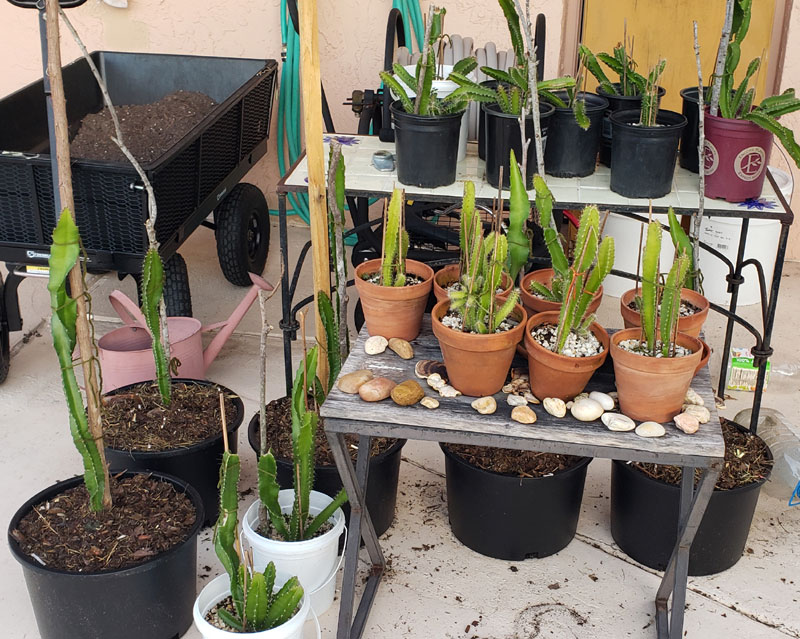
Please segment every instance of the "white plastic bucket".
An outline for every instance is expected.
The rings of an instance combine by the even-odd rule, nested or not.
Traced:
[[[610,213],[606,221],[603,234],[614,238],[616,247],[614,269],[636,274],[637,270],[637,253],[639,245],[640,229],[644,228],[642,222],[614,213]],[[635,280],[612,275],[608,275],[603,282],[603,288],[604,296],[620,297],[623,293],[635,287]],[[674,256],[674,248],[668,231],[664,230],[662,234],[662,240],[660,260],[661,272],[666,271],[671,267]],[[668,217],[663,214],[655,214],[652,219],[662,224],[668,224]],[[646,239],[646,227],[642,233],[642,250]]]
[[[322,535],[309,540],[294,542],[279,541],[266,538],[257,533],[255,529],[258,524],[260,501],[256,500],[248,509],[243,518],[242,531],[245,539],[253,551],[253,562],[255,571],[262,571],[270,561],[274,562],[277,569],[284,573],[297,576],[305,591],[309,594],[310,602],[315,614],[321,615],[332,605],[335,593],[336,581],[335,577],[339,566],[338,553],[339,538],[345,529],[345,518],[341,509],[337,509],[332,517],[333,528]],[[313,515],[320,513],[333,499],[329,496],[313,490],[310,494],[309,512]],[[294,490],[280,490],[279,503],[284,514],[291,512],[294,499]]]
[[[236,633],[217,628],[206,621],[205,616],[218,602],[230,595],[230,577],[226,574],[222,574],[214,579],[204,587],[195,601],[193,612],[194,623],[204,639],[232,639],[236,637],[251,637],[261,639],[302,639],[304,626],[309,614],[313,614],[311,609],[310,598],[306,593],[301,601],[300,610],[285,623],[277,627],[266,631],[247,633]],[[281,586],[291,577],[279,571],[276,575],[276,584]],[[318,622],[317,624],[317,638],[321,636]]]
[[[771,285],[780,230],[780,223],[776,220],[750,219],[747,242],[745,249],[745,259],[755,258],[763,265],[767,291]],[[701,225],[701,241],[718,250],[735,264],[741,229],[742,219],[716,217],[712,218],[704,218]],[[730,301],[726,278],[729,272],[726,265],[717,258],[701,251],[700,268],[703,275],[703,286],[704,294],[710,302],[722,305],[728,305]],[[760,303],[760,288],[756,269],[752,266],[747,266],[743,271],[744,283],[740,284],[737,305],[747,305]],[[790,203],[792,196],[792,179],[787,173],[774,167],[769,167],[785,199]]]

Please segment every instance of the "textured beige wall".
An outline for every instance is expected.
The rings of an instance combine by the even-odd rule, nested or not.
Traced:
[[[800,92],[800,58],[798,54],[798,42],[800,38],[800,5],[795,3],[790,16],[790,23],[787,42],[789,47],[785,53],[783,73],[780,88],[781,92],[791,87]],[[774,151],[771,163],[779,166],[785,170],[791,170],[795,186],[792,207],[796,214],[800,214],[800,171],[791,161],[787,162],[782,157],[778,160],[781,151]],[[800,220],[796,220],[790,231],[790,235],[787,254],[787,260],[800,260]],[[782,117],[782,123],[794,130],[796,138],[800,139],[800,113],[795,113]]]

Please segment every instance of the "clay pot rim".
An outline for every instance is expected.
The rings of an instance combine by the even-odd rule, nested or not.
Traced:
[[[366,273],[375,273],[380,269],[381,259],[377,258],[360,263],[355,270],[354,281],[358,289],[362,287],[373,295],[381,296],[378,291],[409,292],[405,295],[397,295],[397,299],[416,297],[422,293],[422,289],[427,287],[429,291],[434,277],[433,269],[425,263],[410,259],[406,259],[406,271],[418,277],[422,277],[423,281],[417,284],[401,287],[385,286],[366,281],[361,276]]]
[[[681,301],[689,303],[700,309],[691,315],[679,318],[679,321],[699,316],[709,311],[710,307],[710,302],[706,297],[690,288],[683,287],[681,290]],[[620,297],[620,304],[622,308],[626,308],[631,312],[641,316],[641,312],[631,309],[627,306],[641,289],[641,287],[637,286],[624,292]]]
[[[451,300],[447,299],[437,303],[431,311],[432,329],[437,339],[442,340],[463,350],[486,351],[498,351],[507,349],[509,338],[513,338],[514,345],[521,341],[527,322],[527,313],[522,305],[517,303],[512,311],[513,315],[521,316],[521,321],[514,327],[507,331],[501,333],[481,334],[475,334],[458,331],[446,326],[441,322],[441,318],[445,315],[450,305]],[[465,349],[464,340],[469,340],[472,344],[471,348]],[[456,346],[455,341],[460,342]]]
[[[709,106],[706,106],[704,115],[706,120],[714,125],[719,125],[731,129],[738,129],[742,131],[751,131],[756,129],[767,131],[757,124],[748,120],[737,118],[726,118],[719,115],[715,116],[710,113]]]
[[[540,301],[560,306],[562,302],[556,302],[539,297],[530,291],[529,284],[536,274],[544,274],[545,272],[551,274],[547,281],[542,283],[550,283],[555,272],[553,268],[544,268],[531,271],[524,276],[520,283],[521,294],[526,294]],[[592,301],[602,297],[604,292],[602,284],[601,284],[593,296]]]
[[[590,326],[590,330],[603,346],[603,351],[588,357],[572,357],[551,351],[543,346],[530,335],[533,327],[546,323],[557,324],[560,311],[544,311],[531,316],[526,324],[524,340],[526,351],[531,354],[527,348],[528,344],[532,345],[534,351],[538,351],[547,356],[552,356],[567,362],[579,362],[589,364],[595,368],[598,361],[602,364],[610,350],[610,337],[604,327],[595,321]]]
[[[693,362],[691,367],[694,372],[702,357],[703,349],[701,340],[682,332],[677,333],[678,345],[686,347],[695,347],[690,355],[677,358],[662,358],[652,357],[625,350],[618,346],[618,342],[628,339],[638,339],[641,335],[641,327],[618,330],[611,336],[609,352],[613,359],[632,369],[644,372],[653,373],[653,366],[657,361],[660,367],[668,367],[681,368],[683,364],[688,369],[688,362]]]

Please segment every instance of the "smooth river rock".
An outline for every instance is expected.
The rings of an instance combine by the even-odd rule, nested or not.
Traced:
[[[374,376],[371,370],[365,369],[360,369],[344,375],[340,377],[337,383],[337,388],[345,393],[352,394],[357,394],[360,387],[365,383],[373,379]]]
[[[681,413],[674,417],[675,426],[687,434],[693,434],[698,431],[700,424],[699,420],[693,415],[689,413]]]
[[[373,355],[380,354],[385,351],[388,345],[388,341],[384,336],[376,335],[368,338],[365,342],[364,348],[367,355]]]
[[[650,438],[661,437],[665,435],[665,428],[659,423],[652,421],[647,421],[640,424],[635,430],[636,434],[642,437]]]
[[[425,396],[425,392],[417,381],[413,380],[407,380],[394,387],[391,391],[391,397],[394,402],[401,406],[409,406],[417,403]]]
[[[603,406],[595,400],[586,398],[574,402],[570,409],[572,416],[581,421],[588,422],[600,418],[604,411]]]
[[[632,419],[625,415],[618,413],[605,412],[601,417],[601,421],[609,430],[617,432],[626,432],[636,429],[636,424]]]
[[[614,409],[615,405],[614,399],[608,394],[597,391],[593,391],[589,393],[589,399],[593,400],[600,404],[605,411],[611,411]]]
[[[535,412],[526,405],[524,406],[517,406],[512,409],[511,416],[512,420],[524,424],[531,424],[535,423],[537,418]]]
[[[497,406],[496,401],[491,395],[486,397],[482,397],[475,400],[471,403],[472,408],[481,414],[493,414],[496,410]]]
[[[396,386],[396,382],[384,377],[378,377],[364,383],[358,389],[358,393],[362,400],[370,402],[375,402],[380,401],[389,397],[393,388]]]

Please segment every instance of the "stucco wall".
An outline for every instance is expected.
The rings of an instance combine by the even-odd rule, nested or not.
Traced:
[[[790,23],[788,35],[788,49],[785,53],[784,67],[781,83],[781,92],[791,87],[800,92],[800,59],[797,54],[797,43],[800,36],[800,5],[795,2],[790,18]],[[778,162],[775,155],[780,155],[780,152],[774,153],[771,164],[777,164],[786,170],[791,169],[795,187],[792,208],[796,213],[800,213],[800,171],[794,163],[784,161],[782,156]],[[787,259],[794,260],[800,260],[800,220],[796,220],[791,229],[787,254]],[[795,113],[782,117],[783,124],[794,130],[796,139],[800,139],[800,113]]]

